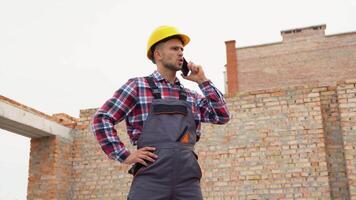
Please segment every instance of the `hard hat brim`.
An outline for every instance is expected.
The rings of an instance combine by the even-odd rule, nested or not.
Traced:
[[[184,34],[180,33],[181,34],[175,34],[168,37],[176,36],[179,36],[181,39],[183,43],[183,46],[186,46],[190,41],[190,37]],[[160,42],[161,41],[167,38],[167,37],[165,38],[164,38],[158,41],[151,45],[149,46],[152,46],[149,48],[147,50],[147,55],[148,59],[152,60],[151,54],[151,47]]]

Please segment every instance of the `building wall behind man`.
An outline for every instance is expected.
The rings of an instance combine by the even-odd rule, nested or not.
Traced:
[[[237,59],[237,66],[227,67],[227,73],[234,72],[233,68],[238,68],[237,73],[238,89],[232,93],[272,88],[278,88],[288,86],[294,86],[306,84],[322,85],[336,85],[337,81],[356,77],[356,32],[325,36],[325,25],[319,26],[315,26],[289,30],[281,32],[283,38],[282,42],[239,48],[237,40],[237,49],[235,48]],[[232,81],[230,81],[231,88],[235,88]],[[234,59],[227,57],[228,62]]]
[[[226,98],[232,116],[231,121],[225,125],[216,125],[204,124],[202,128],[203,135],[196,148],[203,173],[202,184],[204,199],[295,199],[299,198],[314,199],[356,199],[354,179],[356,172],[354,167],[355,143],[352,136],[356,113],[354,102],[356,98],[355,79],[347,82],[339,83],[337,87],[328,87],[300,86],[269,90],[261,90],[242,93],[238,96]],[[71,183],[72,199],[125,199],[131,183],[131,175],[127,174],[128,167],[108,159],[101,150],[94,137],[88,128],[91,117],[95,109],[81,111],[78,127],[83,129],[75,137],[73,148],[73,161]],[[120,137],[132,148],[126,135],[124,123],[119,123],[118,128]]]
[[[355,161],[356,151],[355,129],[356,119],[356,79],[341,81],[335,86],[329,86],[317,87],[305,85],[274,89],[250,91],[226,99],[231,115],[231,121],[225,125],[202,124],[202,136],[196,148],[203,175],[201,182],[204,199],[347,199],[356,200],[356,165]],[[63,140],[59,137],[45,137],[31,140],[30,167],[28,193],[28,199],[125,199],[133,177],[126,172],[130,167],[109,159],[102,151],[89,127],[91,118],[97,109],[87,109],[80,112],[80,118],[70,120],[70,126],[74,128],[72,141]],[[134,150],[127,136],[124,122],[117,125],[118,133],[130,150]]]

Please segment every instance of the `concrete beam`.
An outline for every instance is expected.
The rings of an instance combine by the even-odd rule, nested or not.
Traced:
[[[0,128],[4,129],[11,132],[31,138],[37,138],[47,136],[58,136],[66,138],[72,140],[71,131],[72,133],[73,129],[69,128],[50,120],[30,112],[26,111],[7,103],[0,101]]]

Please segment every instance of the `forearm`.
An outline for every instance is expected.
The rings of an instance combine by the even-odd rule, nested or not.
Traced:
[[[98,111],[94,116],[92,122],[92,130],[97,140],[101,147],[101,148],[108,157],[114,160],[118,161],[122,163],[130,154],[129,150],[125,147],[124,143],[120,140],[117,134],[117,131],[114,126],[114,119],[108,114],[100,110],[98,110]]]
[[[199,106],[202,119],[203,122],[208,122],[218,124],[224,124],[228,122],[230,118],[228,108],[227,108],[225,100],[222,93],[213,85],[211,81],[206,81],[198,85],[203,93],[204,97],[200,99]]]

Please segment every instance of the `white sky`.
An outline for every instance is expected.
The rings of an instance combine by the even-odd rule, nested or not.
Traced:
[[[203,66],[206,74],[220,90],[224,91],[223,70],[226,62],[225,41],[235,39],[238,47],[281,41],[280,30],[323,24],[327,25],[326,34],[333,34],[345,32],[356,31],[356,0],[277,0],[263,1],[221,0],[217,1],[195,0],[166,1],[162,0],[115,0],[100,1],[86,0],[10,0],[12,1],[0,0],[0,94],[41,111],[50,114],[63,112],[78,118],[80,109],[99,107],[125,82],[131,77],[149,75],[156,68],[145,56],[147,38],[152,30],[161,25],[173,25],[191,37],[191,42],[185,49],[185,57]],[[0,130],[0,199],[25,199],[28,169],[29,139]],[[198,90],[196,85],[183,80],[186,86]]]

